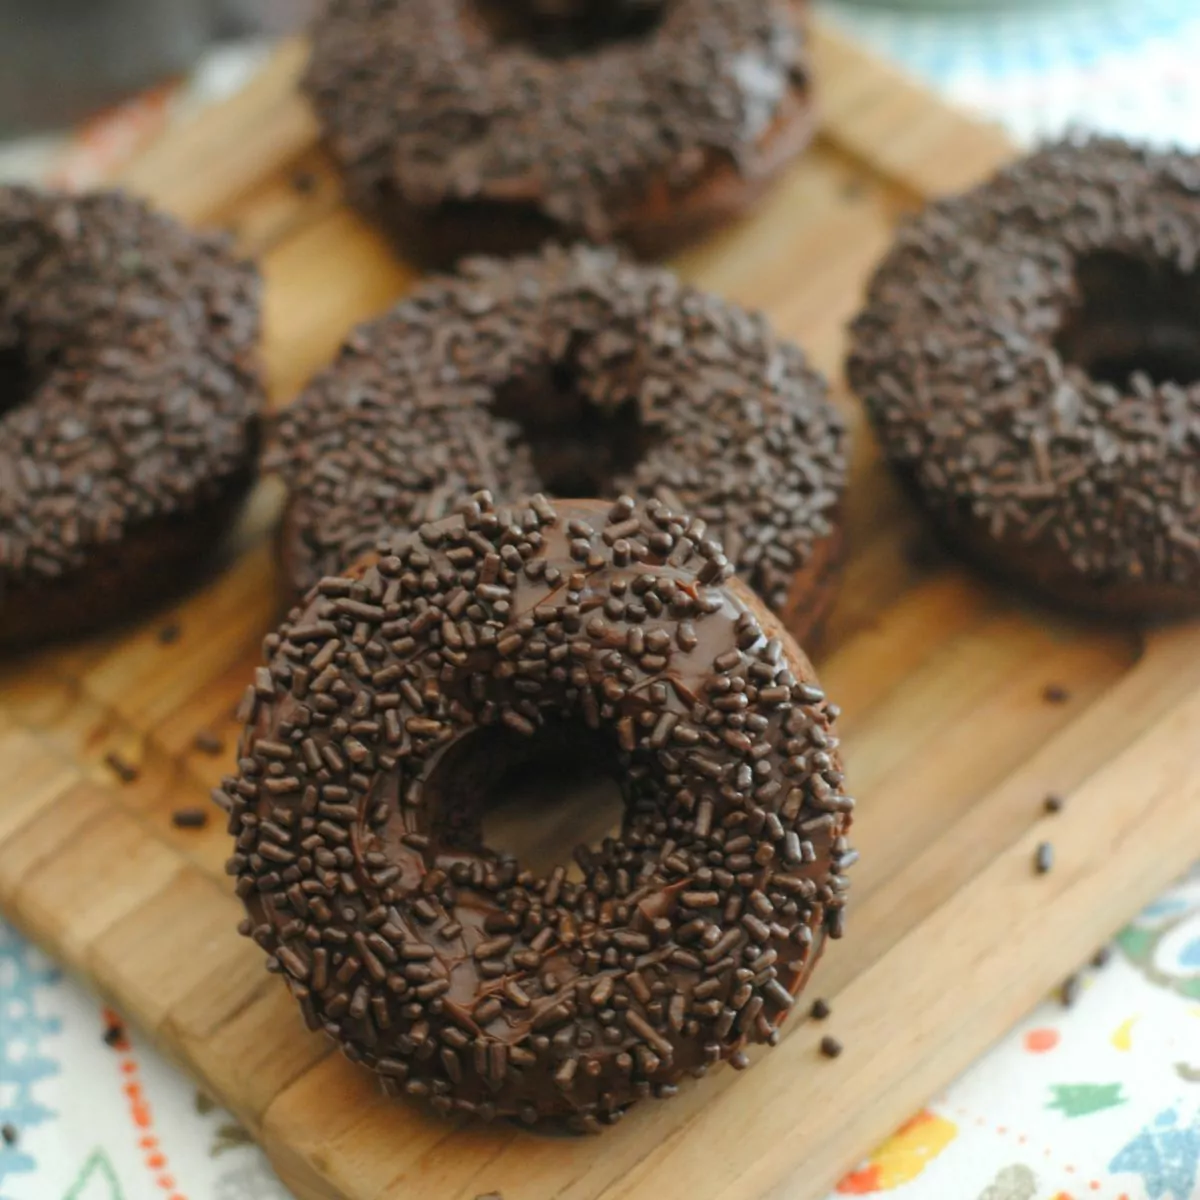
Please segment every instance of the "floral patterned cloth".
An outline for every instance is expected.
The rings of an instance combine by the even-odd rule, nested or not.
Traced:
[[[1194,68],[1200,51],[1200,2],[1185,0],[954,0],[955,12],[918,11],[942,6],[935,0],[815,0],[826,16],[862,43],[925,79],[954,102],[1000,121],[1023,144],[1058,135],[1072,125],[1094,127],[1128,137],[1200,147],[1200,73]]]
[[[885,1195],[907,1200],[1200,1200],[1200,875],[1199,869],[1120,933],[1108,964],[1084,970],[1071,1007],[1052,997],[961,1078],[847,1176],[829,1198]],[[287,1194],[245,1132],[97,1002],[0,921],[0,1200],[287,1200]],[[1200,147],[1200,2],[1189,0],[1048,0],[1019,17],[999,15],[988,4],[969,14],[908,15],[864,8],[850,0],[825,0],[828,15],[961,102],[1005,122],[1015,136],[1028,141],[1078,123]],[[159,89],[93,121],[70,137],[0,146],[0,179],[38,178],[76,187],[100,181],[170,122],[234,88],[262,60],[262,44],[214,54],[191,79]]]
[[[1080,973],[1077,996],[1068,1008],[1057,995],[1047,1000],[986,1056],[839,1184],[837,1197],[886,1195],[901,1200],[1189,1200],[1200,1197],[1200,872],[1200,867],[1117,936],[1109,962]]]
[[[131,1032],[122,1030],[120,1018],[63,975],[13,930],[0,921],[0,1135],[0,1198],[15,1200],[290,1200],[260,1152],[240,1127]]]

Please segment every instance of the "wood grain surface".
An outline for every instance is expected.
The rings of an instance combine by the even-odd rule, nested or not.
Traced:
[[[304,1030],[288,994],[263,968],[261,951],[234,933],[240,913],[221,865],[228,849],[221,823],[180,831],[170,821],[175,808],[199,803],[232,761],[233,709],[280,604],[271,536],[281,497],[269,481],[256,492],[215,579],[153,621],[7,666],[0,681],[0,758],[7,780],[0,812],[0,905],[21,927],[95,986],[246,1123],[299,1197],[467,1199],[497,1191],[507,1200],[814,1198],[981,1052],[1195,856],[1200,845],[1200,627],[1183,626],[1144,637],[1049,616],[928,552],[917,522],[884,473],[857,407],[838,382],[836,391],[858,434],[848,519],[852,556],[818,661],[827,690],[842,705],[849,778],[860,804],[854,840],[861,848],[847,938],[828,952],[809,994],[828,998],[834,1015],[821,1026],[795,1017],[782,1044],[742,1074],[722,1068],[667,1103],[646,1102],[600,1138],[572,1139],[449,1121],[377,1094],[369,1077]],[[1001,135],[960,116],[818,25],[814,37],[823,118],[819,143],[772,191],[758,212],[677,262],[685,276],[766,314],[839,381],[844,326],[898,216],[933,194],[972,183],[1012,152]],[[123,181],[190,221],[227,226],[261,260],[267,281],[266,361],[274,404],[284,404],[355,323],[401,295],[416,275],[346,209],[295,83],[306,49],[292,42],[245,92],[150,150]],[[560,843],[568,814],[535,830],[507,830],[538,854]],[[1040,841],[1056,846],[1056,869],[1038,876],[1032,862]],[[829,1032],[846,1044],[839,1060],[822,1059],[816,1045]],[[1051,789],[1068,797],[1061,816],[1044,816],[1041,799]],[[223,739],[218,755],[196,747],[200,730]],[[1064,703],[1048,704],[1042,692],[1052,682],[1066,691]]]

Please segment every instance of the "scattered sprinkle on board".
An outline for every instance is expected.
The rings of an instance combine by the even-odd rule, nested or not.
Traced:
[[[202,730],[197,732],[193,740],[193,746],[199,752],[211,756],[219,755],[224,750],[224,740],[210,730]]]
[[[842,1042],[833,1036],[827,1035],[821,1038],[819,1045],[820,1052],[824,1057],[831,1058],[838,1058],[842,1053],[844,1048]]]
[[[105,755],[105,762],[112,771],[122,783],[131,783],[137,780],[139,776],[139,771],[136,765],[132,764],[116,751],[112,751]]]
[[[1036,850],[1034,859],[1035,871],[1040,875],[1048,874],[1052,869],[1055,861],[1054,846],[1049,842],[1040,842]]]

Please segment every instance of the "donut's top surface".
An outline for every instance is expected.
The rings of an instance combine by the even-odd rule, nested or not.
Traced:
[[[1037,554],[1044,563],[1045,583],[1068,595],[1071,577],[1090,586],[1157,586],[1152,604],[1196,606],[1200,572],[1200,160],[1175,153],[1156,153],[1111,139],[1054,145],[1019,162],[965,195],[935,204],[905,227],[871,284],[867,307],[854,324],[848,374],[878,426],[890,456],[902,466],[926,501],[952,524],[977,529],[1018,556]]]
[[[113,192],[71,196],[0,187],[0,580],[7,584],[52,580],[87,565],[91,554],[155,520],[190,511],[219,493],[226,477],[244,468],[261,399],[255,351],[259,327],[258,276],[252,266],[233,260],[220,240],[196,235],[130,197]]]
[[[338,157],[346,165],[353,189],[384,201],[392,192],[411,204],[487,200],[533,203],[549,218],[596,241],[609,240],[622,212],[643,203],[654,189],[683,190],[705,180],[717,164],[753,176],[758,167],[757,147],[791,93],[806,84],[805,56],[790,0],[662,0],[656,3],[591,3],[583,8],[605,10],[598,24],[575,14],[593,34],[590,45],[547,46],[538,35],[538,4],[499,0],[335,0],[313,28],[314,51],[306,83]]]
[[[708,522],[739,572],[774,608],[782,607],[795,572],[809,559],[815,542],[832,535],[847,473],[846,427],[826,397],[825,385],[795,346],[774,336],[765,319],[687,286],[668,271],[627,264],[608,250],[548,248],[539,256],[510,260],[468,259],[458,275],[429,281],[383,317],[356,329],[335,361],[281,417],[272,462],[282,469],[294,496],[285,537],[292,582],[301,590],[373,548],[381,528],[408,528],[446,513],[476,488],[486,487],[503,499],[544,489],[562,494],[655,496]]]
[[[746,1041],[770,1040],[814,962],[826,932],[840,933],[850,818],[828,705],[803,656],[742,584],[700,524],[656,503],[530,500],[496,510],[484,494],[462,512],[399,538],[347,575],[323,580],[267,644],[268,660],[246,695],[238,775],[222,784],[237,849],[229,865],[250,915],[245,928],[268,952],[316,1028],[323,1028],[397,1087],[449,1111],[536,1118],[572,1115],[589,1127],[650,1092],[669,1096],[680,1076],[737,1054]],[[483,846],[479,819],[504,768],[549,756],[557,746],[617,779],[627,804],[621,834],[575,854],[581,876],[567,876],[568,858],[544,876]]]

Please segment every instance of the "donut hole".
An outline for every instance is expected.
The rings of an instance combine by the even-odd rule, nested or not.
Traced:
[[[445,845],[471,850],[483,847],[500,856],[514,856],[521,865],[544,877],[558,864],[567,868],[567,879],[582,879],[582,872],[571,854],[578,845],[593,846],[620,832],[626,804],[614,773],[619,752],[612,739],[579,723],[566,719],[547,723],[530,737],[500,727],[476,728],[443,759],[425,785],[440,798],[435,833]]]
[[[32,399],[39,383],[39,374],[21,344],[10,346],[0,346],[0,417],[23,405]]]
[[[513,444],[524,444],[531,456],[542,490],[555,498],[611,497],[621,490],[620,484],[661,440],[661,432],[643,423],[636,396],[601,405],[583,395],[580,386],[581,373],[570,356],[542,368],[538,373],[511,382],[496,393],[492,412],[517,426]]]
[[[561,58],[592,53],[607,45],[640,41],[646,38],[661,24],[669,0],[471,0],[494,42],[500,45],[519,44],[547,58]]]
[[[1099,252],[1080,258],[1075,267],[1076,301],[1057,334],[1056,347],[1063,360],[1084,370],[1094,381],[1127,390],[1134,374],[1142,373],[1156,384],[1189,385],[1200,381],[1200,273],[1186,273],[1170,264],[1146,260],[1118,252]]]
[[[447,199],[440,201],[427,217],[415,216],[408,228],[399,230],[403,242],[426,261],[443,265],[459,256],[453,247],[460,246],[470,237],[475,253],[503,256],[511,252],[511,246],[537,247],[547,242],[570,240],[570,233],[564,226],[545,213],[536,201],[487,199],[477,196],[470,199]]]

